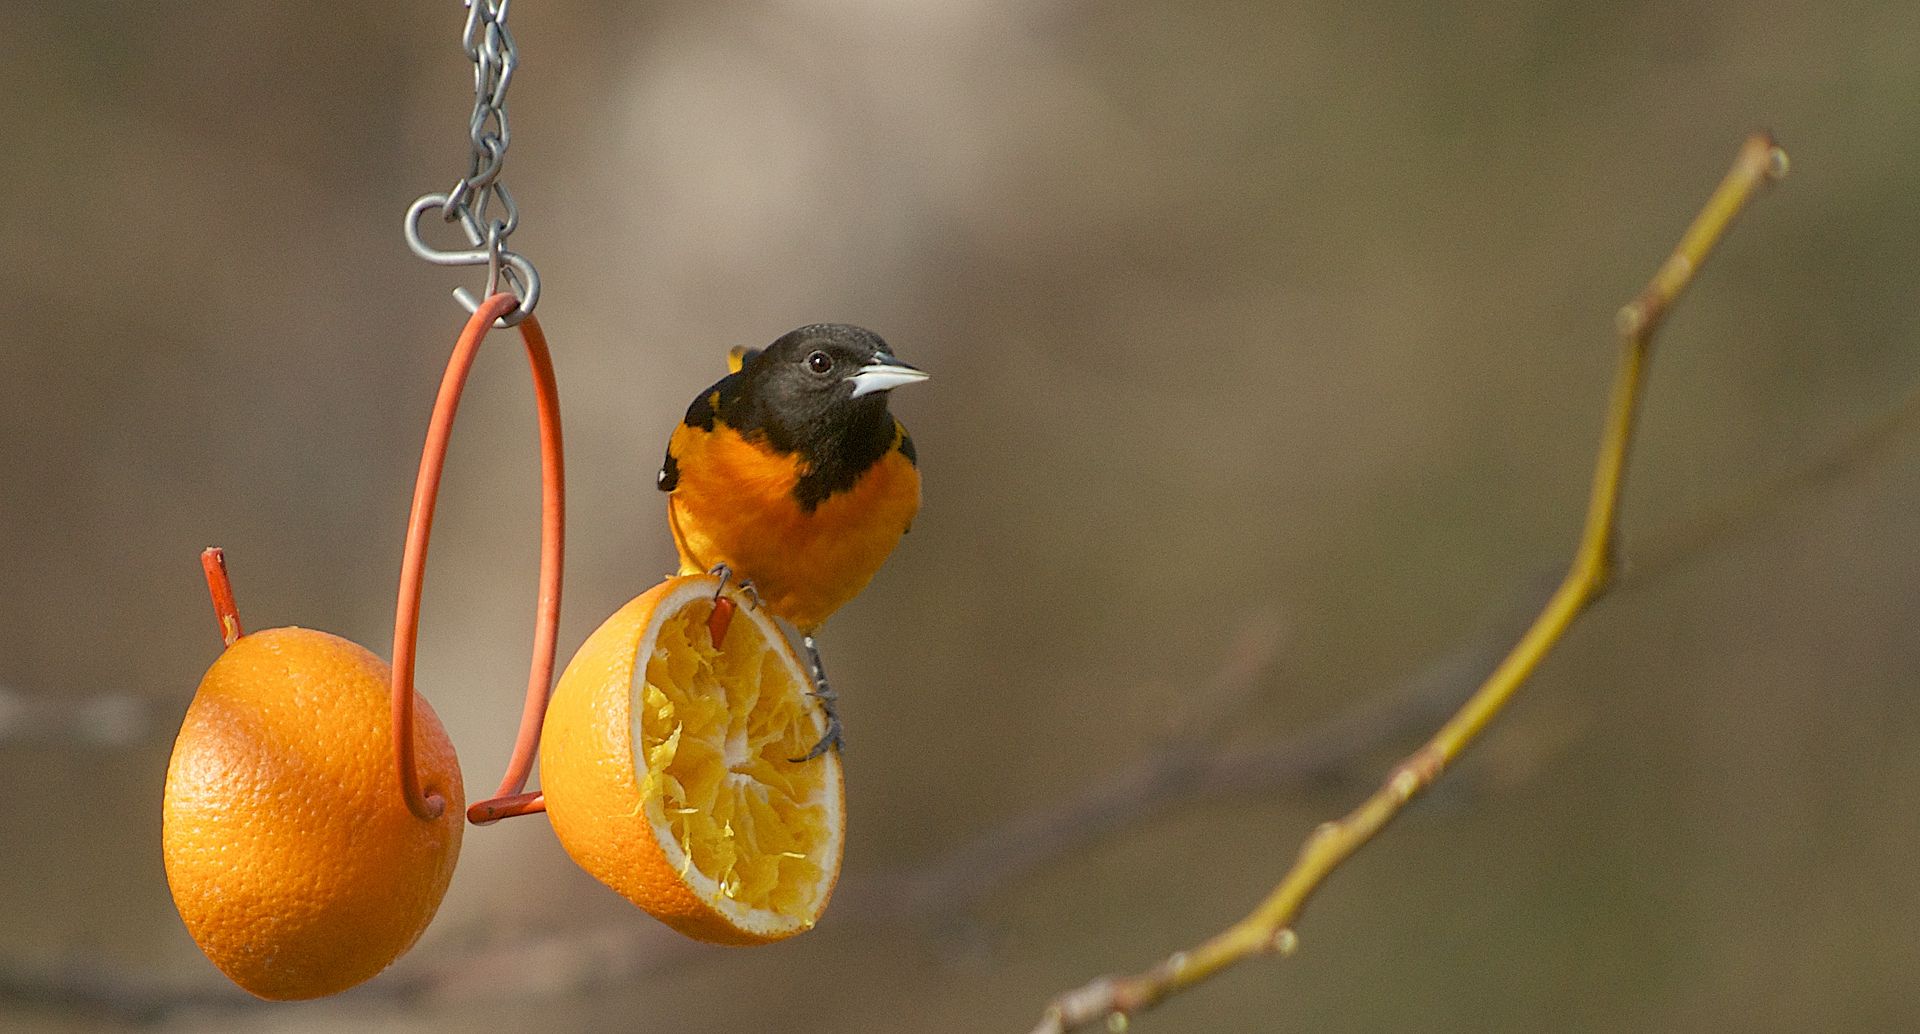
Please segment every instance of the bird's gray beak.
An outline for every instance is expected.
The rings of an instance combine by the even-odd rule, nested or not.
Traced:
[[[875,362],[860,368],[850,379],[852,386],[852,399],[873,393],[887,391],[899,386],[925,380],[930,376],[926,372],[889,357],[887,361]]]

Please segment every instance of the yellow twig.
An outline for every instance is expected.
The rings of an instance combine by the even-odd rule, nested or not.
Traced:
[[[1618,324],[1623,347],[1594,473],[1586,522],[1569,571],[1538,617],[1486,681],[1425,745],[1395,767],[1384,784],[1352,812],[1317,828],[1307,839],[1294,866],[1251,913],[1193,949],[1177,952],[1147,971],[1130,976],[1102,978],[1055,999],[1034,1034],[1058,1034],[1104,1020],[1110,1030],[1124,1029],[1128,1018],[1254,954],[1291,952],[1297,940],[1291,928],[1313,894],[1334,870],[1379,833],[1486,729],[1589,604],[1606,591],[1614,569],[1615,527],[1646,367],[1654,333],[1733,221],[1765,184],[1786,174],[1787,156],[1766,133],[1756,133],[1746,141],[1729,172],[1643,291],[1619,311]]]

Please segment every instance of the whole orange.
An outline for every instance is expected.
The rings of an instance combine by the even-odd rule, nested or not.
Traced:
[[[430,823],[412,816],[399,792],[392,756],[389,667],[367,649],[328,633],[287,626],[241,636],[208,670],[188,710],[168,766],[162,838],[168,883],[189,932],[211,961],[240,986],[267,1000],[305,999],[336,993],[378,974],[417,940],[437,909],[455,867],[463,829],[464,790],[454,750],[431,707],[416,695],[416,756],[423,788],[446,799],[443,813]]]
[[[735,613],[720,646],[713,644],[709,621],[721,583],[710,575],[671,577],[616,612],[581,646],[558,682],[545,719],[541,759],[542,788],[552,828],[571,857],[596,878],[680,932],[702,940],[735,945],[776,941],[811,929],[826,907],[838,875],[845,835],[842,771],[837,753],[795,762],[824,733],[824,721],[806,694],[812,686],[783,633],[768,615],[734,593]]]

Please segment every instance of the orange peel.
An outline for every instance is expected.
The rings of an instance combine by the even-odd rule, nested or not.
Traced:
[[[308,999],[336,993],[377,975],[413,944],[431,921],[449,884],[461,845],[464,792],[454,748],[429,704],[417,697],[417,763],[423,786],[450,805],[432,822],[415,818],[394,786],[389,702],[391,674],[387,664],[361,646],[323,632],[287,626],[239,636],[211,666],[191,701],[170,760],[164,796],[162,838],[168,885],[189,933],[212,962],[245,990],[270,1000]]]

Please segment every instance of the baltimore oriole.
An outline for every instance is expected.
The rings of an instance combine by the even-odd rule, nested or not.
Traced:
[[[668,494],[668,517],[684,574],[711,572],[742,581],[771,613],[790,622],[802,635],[828,730],[803,761],[841,746],[842,727],[813,635],[831,614],[863,589],[908,529],[921,502],[914,442],[888,409],[888,392],[896,387],[926,379],[927,374],[896,359],[887,343],[871,331],[845,324],[814,324],[791,331],[761,350],[736,349],[729,357],[732,372],[696,397],[670,439],[656,485]]]

